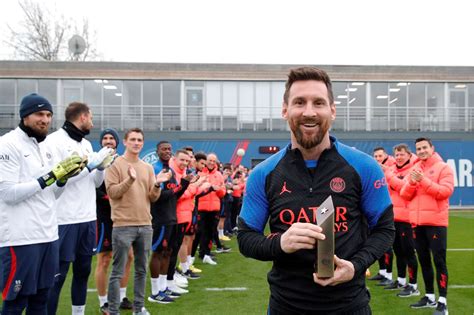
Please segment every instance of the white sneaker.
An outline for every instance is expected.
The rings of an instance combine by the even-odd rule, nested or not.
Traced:
[[[217,262],[213,261],[211,257],[208,255],[204,255],[203,262],[204,263],[212,265],[217,265]]]
[[[188,286],[188,282],[187,278],[178,273],[175,273],[174,276],[174,280],[176,285],[182,288],[186,288]]]
[[[143,307],[142,308],[140,312],[133,312],[133,315],[152,315],[145,309],[147,308]]]
[[[177,285],[175,280],[173,280],[173,283],[168,284],[168,289],[169,289],[174,292],[181,294],[189,293],[189,290],[184,289]]]

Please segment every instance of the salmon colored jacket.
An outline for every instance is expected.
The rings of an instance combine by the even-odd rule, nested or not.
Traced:
[[[420,182],[412,184],[409,179],[409,175],[406,176],[405,182],[400,192],[401,197],[409,201],[408,206],[410,210],[410,223],[414,226],[422,225],[435,226],[448,226],[449,197],[451,196],[454,190],[454,178],[452,169],[447,165],[437,153],[425,161],[417,159],[414,163],[409,172],[414,169],[423,172],[424,177]]]
[[[218,191],[213,190],[205,195],[199,198],[198,207],[198,211],[220,211],[221,207],[221,199],[225,196],[226,192],[223,175],[215,168],[210,172],[206,167],[198,174],[201,176],[207,176],[207,181],[212,185],[220,186],[221,187]]]
[[[412,166],[415,159],[413,154],[412,157],[405,165],[400,168],[395,164],[390,167],[387,167],[385,171],[385,175],[389,191],[393,206],[394,214],[394,222],[403,222],[410,223],[410,211],[408,207],[408,201],[404,199],[400,196],[400,191],[405,183],[404,179]]]
[[[236,197],[238,198],[242,197],[244,188],[245,187],[245,183],[243,182],[235,185],[233,185],[233,188],[232,197]]]
[[[177,201],[177,210],[176,208],[177,216],[177,224],[192,222],[192,215],[195,203],[195,196],[198,190],[196,186],[190,183],[186,190],[182,195]],[[178,167],[173,159],[171,159],[169,164],[175,173],[175,176],[178,183],[180,183],[182,177],[186,176],[186,169],[182,170]]]
[[[386,156],[388,157],[381,163],[388,167],[390,167],[394,165],[396,165],[396,161],[394,157],[390,155]]]

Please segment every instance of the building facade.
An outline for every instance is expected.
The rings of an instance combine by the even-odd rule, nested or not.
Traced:
[[[128,128],[139,127],[145,130],[147,136],[142,158],[152,163],[157,159],[154,153],[157,140],[171,141],[175,149],[190,144],[197,150],[217,153],[221,161],[254,165],[272,153],[271,147],[281,149],[289,142],[287,123],[280,118],[285,79],[289,69],[299,65],[179,64],[97,62],[46,62],[0,61],[0,135],[19,123],[19,103],[24,95],[36,92],[51,100],[55,110],[53,129],[59,128],[64,120],[64,108],[72,101],[86,102],[93,110],[95,128],[89,139],[98,147],[97,137],[100,130],[107,127],[117,128],[121,133]],[[383,146],[390,152],[393,145],[404,141],[414,149],[413,140],[423,135],[433,139],[437,150],[454,169],[456,189],[450,204],[459,206],[474,205],[472,166],[474,159],[474,67],[352,66],[318,66],[328,72],[332,80],[337,113],[332,133],[347,143],[369,154],[374,147]],[[235,154],[240,147],[247,151],[243,159]]]

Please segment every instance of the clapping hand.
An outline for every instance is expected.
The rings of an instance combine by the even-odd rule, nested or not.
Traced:
[[[171,170],[167,169],[169,170],[162,169],[156,176],[156,182],[159,184],[170,180],[172,176],[172,174]]]
[[[136,171],[131,164],[128,164],[128,174],[134,181],[137,177],[137,175]]]

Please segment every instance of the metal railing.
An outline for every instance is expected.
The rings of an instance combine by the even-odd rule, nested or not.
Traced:
[[[281,119],[279,109],[272,107],[259,107],[183,106],[167,106],[139,105],[133,106],[111,105],[90,105],[94,115],[94,124],[96,128],[114,127],[119,130],[137,127],[150,131],[176,130],[197,131],[231,131],[236,130],[273,131],[288,130],[286,121]],[[383,107],[348,107],[337,105],[337,119],[333,125],[333,130],[342,131],[460,131],[468,132],[474,130],[474,108],[462,107],[436,108],[416,107],[403,108]],[[0,104],[0,128],[9,129],[16,127],[19,121],[19,105],[7,104]],[[62,125],[64,120],[63,116],[64,108],[56,107],[52,127],[56,129]]]

